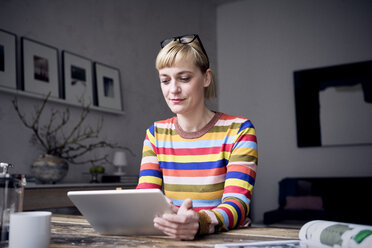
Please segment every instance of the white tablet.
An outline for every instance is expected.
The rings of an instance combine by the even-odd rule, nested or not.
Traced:
[[[82,214],[97,232],[107,235],[165,235],[154,227],[153,220],[155,216],[160,215],[167,212],[171,213],[171,208],[161,190],[157,189],[134,189],[132,190],[107,190],[85,191],[69,191],[67,195]]]

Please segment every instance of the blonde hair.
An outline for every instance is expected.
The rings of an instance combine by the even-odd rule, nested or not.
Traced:
[[[160,50],[157,56],[155,65],[157,70],[167,67],[171,67],[177,62],[184,59],[192,59],[194,64],[200,69],[203,74],[209,69],[209,61],[207,55],[203,51],[198,41],[194,40],[193,42],[186,44],[182,44],[177,41],[173,41],[168,44]],[[204,88],[204,95],[205,99],[215,98],[217,94],[215,77],[212,71],[210,71],[211,75],[211,81],[208,87]]]

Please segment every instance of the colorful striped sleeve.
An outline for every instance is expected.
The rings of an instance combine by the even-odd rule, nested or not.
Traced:
[[[255,130],[251,122],[248,120],[242,124],[235,138],[227,166],[224,190],[222,198],[222,203],[212,210],[203,210],[199,212],[200,220],[205,220],[200,222],[200,234],[204,234],[233,229],[239,226],[244,226],[249,219],[246,218],[249,212],[249,205],[251,200],[252,192],[255,181],[258,157],[257,148],[257,143]]]
[[[156,155],[155,150],[154,126],[154,125],[146,131],[146,135],[143,146],[142,157],[140,171],[139,180],[138,184],[136,188],[139,189],[144,189],[155,188],[162,189],[162,184],[163,178],[161,170],[159,166],[159,162]]]

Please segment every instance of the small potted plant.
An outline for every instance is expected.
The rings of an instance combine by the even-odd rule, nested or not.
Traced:
[[[95,165],[97,166],[92,166],[89,171],[91,175],[91,178],[90,183],[99,183],[98,176],[99,174],[103,174],[105,172],[105,168],[104,167],[100,165]]]

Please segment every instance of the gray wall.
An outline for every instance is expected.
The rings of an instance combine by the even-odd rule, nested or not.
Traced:
[[[372,158],[371,147],[337,147],[298,149],[296,143],[293,84],[292,75],[293,70],[366,60],[372,58],[371,14],[372,8],[370,1],[303,0],[267,1],[226,1],[216,9],[215,1],[199,0],[139,0],[135,1],[121,0],[48,1],[44,0],[0,0],[0,28],[57,47],[60,51],[67,50],[99,62],[120,68],[125,115],[103,114],[106,122],[101,136],[128,146],[137,153],[137,157],[130,157],[129,173],[134,174],[138,172],[144,131],[154,121],[171,115],[161,95],[154,63],[160,40],[176,34],[199,33],[212,60],[212,67],[216,68],[218,58],[219,110],[227,113],[247,116],[255,123],[259,140],[259,167],[253,203],[253,216],[256,221],[262,220],[263,212],[277,207],[277,182],[285,176],[372,176],[371,164]],[[30,163],[37,157],[40,151],[30,145],[31,132],[19,122],[10,102],[14,96],[0,91],[0,160],[14,162],[17,166],[15,172],[28,172]],[[72,165],[66,181],[86,180],[82,173],[88,171],[89,165],[83,166]],[[30,112],[40,100],[20,97],[22,108]],[[94,123],[101,113],[93,111],[88,121]],[[73,107],[72,114],[77,118],[80,110]],[[60,109],[65,105],[51,104],[53,108]]]
[[[131,166],[126,170],[131,174],[138,174],[142,145],[146,129],[156,120],[166,118],[172,115],[165,103],[161,94],[158,77],[154,65],[156,55],[160,48],[160,41],[171,36],[192,33],[199,33],[202,39],[214,65],[216,56],[216,6],[214,1],[201,1],[163,0],[159,1],[145,0],[132,1],[128,0],[83,0],[79,1],[71,0],[60,1],[38,0],[0,0],[0,28],[15,33],[19,42],[21,36],[39,41],[57,48],[61,51],[66,50],[82,56],[120,69],[122,84],[122,95],[125,115],[114,115],[92,111],[88,122],[95,124],[97,119],[103,114],[104,120],[104,126],[101,137],[114,142],[130,147],[138,156],[129,158]],[[11,103],[14,96],[0,91],[0,160],[14,163],[17,167],[11,171],[18,173],[28,173],[31,162],[38,157],[40,151],[30,144],[31,131],[23,126],[16,115]],[[70,171],[64,181],[90,180],[88,176],[81,175],[89,170],[89,165],[70,165]],[[41,102],[37,99],[19,97],[22,109],[29,115],[35,105]],[[71,108],[72,114],[76,120],[80,112],[79,108]],[[51,104],[49,108],[61,109],[66,106],[62,104]],[[108,170],[114,169],[107,165]]]
[[[322,1],[318,0],[251,1],[247,0],[219,6],[217,12],[217,42],[219,90],[219,98],[218,103],[221,111],[233,114],[240,114],[251,118],[256,127],[259,141],[259,164],[256,185],[253,196],[253,214],[255,222],[262,220],[264,212],[278,207],[278,181],[285,177],[372,176],[372,159],[371,146],[327,147],[297,149],[296,140],[295,111],[294,100],[293,71],[303,69],[363,61],[372,59],[372,2],[368,0],[347,1],[333,0]],[[351,126],[343,132],[354,132]],[[353,204],[348,202],[345,195],[345,204]]]

